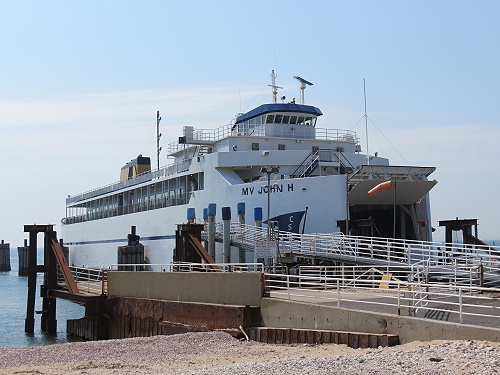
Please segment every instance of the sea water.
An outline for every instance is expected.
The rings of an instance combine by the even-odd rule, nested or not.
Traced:
[[[19,261],[17,253],[17,248],[11,248],[11,272],[0,272],[0,347],[15,347],[41,345],[74,341],[80,341],[80,339],[66,335],[66,320],[82,318],[84,315],[84,307],[68,301],[58,299],[56,303],[57,334],[48,334],[41,331],[41,314],[35,314],[35,330],[34,334],[25,334],[24,329],[27,308],[28,280],[27,276],[18,276]],[[37,285],[35,311],[41,310],[42,302],[40,295],[40,287],[43,283],[43,273],[39,273],[37,279]],[[38,264],[43,264],[43,249],[38,249]]]

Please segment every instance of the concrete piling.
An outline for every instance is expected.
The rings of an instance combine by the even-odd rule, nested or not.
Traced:
[[[231,211],[230,207],[222,207],[223,230],[223,256],[222,263],[230,263],[230,248],[231,240],[230,236],[231,220]]]
[[[4,240],[1,240],[0,247],[0,271],[9,271],[11,270],[10,259],[10,245],[9,243],[5,243]]]

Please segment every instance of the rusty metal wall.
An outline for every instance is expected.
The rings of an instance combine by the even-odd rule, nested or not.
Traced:
[[[153,300],[134,298],[109,298],[105,303],[105,307],[107,319],[107,331],[109,339],[180,333],[190,331],[199,331],[222,330],[235,335],[240,333],[239,327],[248,327],[260,324],[260,316],[259,309],[246,306],[234,306]]]

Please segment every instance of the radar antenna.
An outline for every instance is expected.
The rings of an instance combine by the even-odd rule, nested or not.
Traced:
[[[160,165],[160,153],[162,149],[160,146],[160,141],[161,135],[159,126],[161,119],[159,111],[157,111],[157,167],[159,171]]]
[[[272,103],[275,104],[277,103],[277,97],[278,89],[283,89],[282,87],[276,86],[276,77],[277,77],[274,71],[275,70],[272,70],[271,77],[271,85],[267,85],[270,86],[272,89]]]
[[[304,95],[304,91],[307,85],[311,86],[314,85],[310,82],[298,76],[294,76],[293,78],[299,81],[301,85],[300,84],[301,96],[301,104],[305,104]]]

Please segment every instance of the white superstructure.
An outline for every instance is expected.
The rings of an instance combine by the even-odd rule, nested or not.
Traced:
[[[261,207],[265,224],[267,217],[276,222],[280,229],[303,233],[348,232],[352,234],[430,240],[431,234],[428,192],[437,182],[427,180],[435,167],[391,166],[388,160],[379,156],[363,155],[356,133],[352,131],[321,128],[316,125],[322,113],[317,107],[292,102],[264,104],[238,117],[232,123],[213,130],[202,130],[184,126],[184,135],[176,143],[169,145],[168,155],[174,158],[174,163],[151,171],[149,158],[140,156],[122,168],[121,181],[86,193],[68,197],[66,201],[66,216],[63,220],[62,235],[65,245],[70,248],[70,265],[103,268],[116,263],[118,246],[126,245],[131,226],[135,226],[145,248],[145,256],[148,263],[172,263],[176,224],[186,222],[187,208],[194,209],[197,222],[203,222],[203,210],[215,203],[219,222],[222,207],[230,207],[235,220],[237,203],[245,203],[247,223],[253,223],[254,209]],[[394,181],[395,189],[368,196],[368,191],[378,184],[388,180]],[[273,81],[273,92],[278,88]]]

